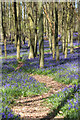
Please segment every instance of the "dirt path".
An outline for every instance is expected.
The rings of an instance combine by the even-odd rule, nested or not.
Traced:
[[[46,115],[50,112],[50,108],[49,107],[42,104],[43,100],[43,98],[47,99],[51,94],[56,93],[62,89],[62,88],[66,87],[66,85],[59,83],[55,81],[53,81],[53,78],[47,76],[39,75],[29,75],[31,76],[40,82],[45,83],[46,85],[46,87],[50,87],[50,91],[47,93],[45,93],[42,95],[30,97],[22,97],[19,99],[15,101],[17,102],[15,106],[12,107],[12,111],[13,110],[15,114],[20,114],[22,119],[23,120],[39,120],[45,116],[48,116]],[[61,119],[63,118],[59,119],[57,120],[63,120]],[[58,119],[54,119],[52,120],[56,120]]]

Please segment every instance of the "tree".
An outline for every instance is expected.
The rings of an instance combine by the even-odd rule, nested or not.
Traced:
[[[4,42],[3,40],[4,44],[4,49],[5,55],[5,59],[7,59],[7,55],[6,42],[7,42],[6,39],[6,24],[5,17],[6,13],[5,8],[5,2],[1,5],[2,17],[2,26],[3,32]]]
[[[34,50],[35,38],[34,31],[35,33],[34,24],[34,19],[33,8],[32,10],[33,6],[33,3],[32,2],[28,4],[27,5],[28,18],[28,21],[29,25],[28,23],[29,34],[30,32],[29,39],[30,49],[29,54],[29,58],[28,56],[29,59],[34,58]]]
[[[0,43],[4,42],[3,41],[3,36],[2,23],[2,2],[0,2]],[[2,46],[0,44],[0,55],[2,55]]]
[[[20,59],[20,36],[19,31],[20,27],[19,29],[20,26],[20,22],[19,20],[20,18],[20,14],[19,16],[20,12],[19,14],[20,7],[20,3],[16,4],[18,3],[14,2],[14,10],[15,20],[15,24],[16,36],[15,45],[17,45],[17,59]]]
[[[34,57],[38,56],[37,55],[37,44],[38,40],[37,29],[38,25],[37,24],[38,19],[37,21],[38,15],[37,11],[38,9],[37,3],[34,3],[35,9],[35,18],[34,23],[35,21],[34,25],[35,23],[35,39],[34,52]]]
[[[70,34],[71,32],[70,37],[70,53],[73,53],[73,34],[74,22],[74,13],[73,15],[74,11],[73,5],[72,2],[70,6],[71,6],[70,12],[71,16],[70,20],[71,26]]]
[[[80,41],[80,0],[78,3],[78,44]]]
[[[55,36],[56,48],[56,59],[58,62],[59,58],[59,52],[58,39],[58,3],[55,3]]]
[[[43,68],[44,66],[44,43],[43,34],[44,30],[43,23],[43,3],[41,1],[39,4],[39,11],[40,15],[39,22],[40,20],[39,24],[40,22],[39,29],[40,33],[39,46],[39,62],[40,68]]]
[[[15,46],[17,46],[18,34],[17,35],[18,31],[18,27],[17,16],[17,11],[16,4],[18,3],[14,2],[14,10],[15,22]]]
[[[26,32],[26,6],[25,2],[22,2],[23,6],[24,13],[23,22],[22,26],[23,24],[22,28],[24,29],[22,29],[23,33],[22,31],[23,37],[22,36],[23,40],[23,44],[25,44],[25,40]]]
[[[66,4],[62,3],[62,37],[61,35],[62,39],[62,51],[64,54],[65,48],[65,24],[64,20],[65,18],[65,9],[64,5]]]
[[[51,29],[49,25],[49,22],[48,24],[48,29],[49,27],[48,31],[48,35],[49,43],[50,53],[52,53],[52,40],[51,33],[52,33]],[[52,3],[49,3],[49,18],[52,19],[52,11],[53,7],[52,9]]]
[[[66,8],[66,12],[67,16],[66,23],[66,37],[65,50],[65,58],[67,58],[68,45],[69,33],[69,7],[70,3],[68,2],[67,1]]]

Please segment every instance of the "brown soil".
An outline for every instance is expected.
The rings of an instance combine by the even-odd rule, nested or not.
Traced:
[[[20,114],[22,119],[23,120],[39,120],[44,117],[47,116],[47,115],[50,111],[50,107],[46,105],[43,105],[43,98],[47,99],[51,94],[56,93],[62,89],[62,88],[67,87],[65,84],[62,84],[58,82],[54,81],[53,82],[53,78],[47,76],[39,75],[32,75],[31,73],[32,78],[33,77],[37,80],[42,83],[45,83],[46,85],[46,87],[50,87],[50,89],[48,93],[43,93],[45,94],[31,97],[20,97],[17,101],[16,99],[16,104],[12,107],[12,111],[13,110],[15,114]],[[48,120],[61,120],[63,119],[63,115],[61,119],[61,117],[56,117],[53,119],[45,119]]]

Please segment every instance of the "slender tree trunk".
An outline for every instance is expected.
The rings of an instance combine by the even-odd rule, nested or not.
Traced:
[[[52,29],[52,49],[53,55],[53,59],[55,59],[55,40],[54,31]],[[55,2],[52,10],[52,21],[55,21]],[[55,28],[55,27],[52,23],[52,28],[56,29]],[[53,11],[54,9],[54,13]],[[52,4],[53,4],[53,3],[52,2]]]
[[[17,4],[17,6],[16,6],[16,2],[14,2],[14,11],[15,19],[15,23],[16,35],[15,45],[17,45],[17,59],[20,59],[20,39],[19,35],[20,37],[19,33],[19,29],[18,28],[20,23],[18,22],[20,22],[19,19],[20,19],[19,16],[19,8],[20,10],[19,6],[20,8],[20,3]]]
[[[0,42],[3,43],[3,36],[2,23],[2,2],[0,2]],[[2,54],[2,45],[0,45],[0,57]]]
[[[51,33],[51,29],[49,25],[49,38],[48,36],[49,40],[49,43],[50,53],[52,53],[52,40]],[[52,4],[49,4],[49,18],[51,15],[50,7],[52,7],[50,5]]]
[[[67,32],[66,30],[67,35],[66,39],[65,52],[65,58],[67,58],[68,46],[68,42],[69,30],[69,23],[68,25],[69,21],[69,2],[67,2],[67,4],[68,10],[66,10],[67,12],[67,21],[66,28]]]
[[[78,3],[78,19],[79,17],[78,21],[79,25],[78,23],[78,44],[80,41],[80,0]]]
[[[23,38],[23,46],[25,43],[25,36],[26,26],[25,19],[26,21],[25,16],[26,12],[25,7],[25,2],[23,2],[24,10],[24,23],[23,21],[24,26],[23,33],[24,31]]]
[[[20,59],[20,41],[18,37],[17,46],[17,59]]]
[[[46,18],[45,24],[46,22],[46,27],[45,25],[46,29],[46,36],[48,36],[48,20]],[[46,11],[47,9],[47,4],[45,5],[46,7]]]
[[[49,43],[50,53],[52,53],[52,40],[51,33],[51,29],[49,25]]]
[[[30,29],[30,46],[29,57],[28,56],[29,59],[34,58],[34,52],[32,43],[32,39],[31,34],[32,36],[31,31]]]
[[[6,42],[7,42],[6,39],[6,33],[5,28],[6,28],[5,15],[5,3],[4,1],[2,8],[2,26],[3,30],[4,42],[4,49],[5,55],[5,59],[7,59],[7,55]],[[4,22],[3,19],[3,12],[4,14]]]
[[[10,2],[10,36],[11,44],[13,44],[12,34],[11,29],[12,28],[11,25],[12,20],[11,22],[12,14],[12,6]]]
[[[41,36],[41,39],[39,41],[39,60],[40,68],[43,68],[44,66],[44,43],[43,34],[44,30],[43,25],[43,3],[40,3],[40,17],[41,15],[40,20],[40,28],[39,26],[40,30],[41,35],[40,33]]]
[[[34,29],[35,31],[33,24],[34,26],[34,23],[33,16],[34,18],[33,13],[33,9],[32,10],[30,9],[28,9],[28,13],[29,27],[30,34],[29,39],[30,37],[29,44],[30,46],[29,57],[28,56],[29,59],[34,58],[34,49],[35,41],[35,37],[34,32],[35,34]],[[35,4],[31,3],[30,4],[32,8],[33,8],[33,5]]]
[[[65,15],[64,11],[65,13],[64,4],[63,2],[62,14],[62,51],[64,55],[65,47],[65,36],[64,23],[64,13]]]
[[[44,34],[46,37],[46,18],[44,14]]]
[[[15,35],[15,47],[17,47],[18,35],[18,28],[17,15],[17,7],[16,9],[17,5],[16,7],[16,2],[14,2],[14,10],[15,22],[15,32],[16,30]]]
[[[55,35],[56,47],[56,61],[60,60],[59,59],[59,52],[58,39],[58,3],[55,3]]]
[[[70,48],[70,53],[73,53],[73,27],[71,30],[71,37]]]
[[[21,26],[20,13],[20,1],[17,5],[17,28],[18,26],[17,31],[17,35],[18,33],[17,40],[17,59],[20,59],[20,50],[21,38]]]
[[[70,41],[70,53],[73,53],[73,34],[74,26],[73,28],[74,22],[74,17],[73,12],[74,14],[74,10],[71,4],[71,21],[72,25],[71,23],[71,29],[70,34],[71,32]]]
[[[35,25],[35,39],[34,52],[34,57],[38,56],[37,55],[37,40],[38,42],[37,37],[37,4],[35,5],[36,7],[36,12]]]

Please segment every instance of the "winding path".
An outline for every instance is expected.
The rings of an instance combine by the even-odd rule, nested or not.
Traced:
[[[50,89],[48,93],[43,93],[45,94],[31,97],[20,97],[17,101],[16,99],[16,104],[12,107],[12,111],[13,110],[15,114],[19,114],[21,115],[21,119],[24,120],[39,120],[44,117],[47,116],[47,115],[50,111],[50,107],[43,104],[43,100],[44,100],[43,98],[47,99],[51,94],[55,93],[55,94],[62,89],[62,88],[67,87],[67,86],[58,82],[54,81],[53,82],[53,78],[47,76],[39,75],[32,75],[31,73],[30,77],[31,76],[40,82],[45,83],[46,85],[46,87],[50,87]],[[58,119],[54,118],[55,119],[50,119],[51,120],[62,120],[62,118]],[[50,120],[48,119],[46,119],[46,120]]]

